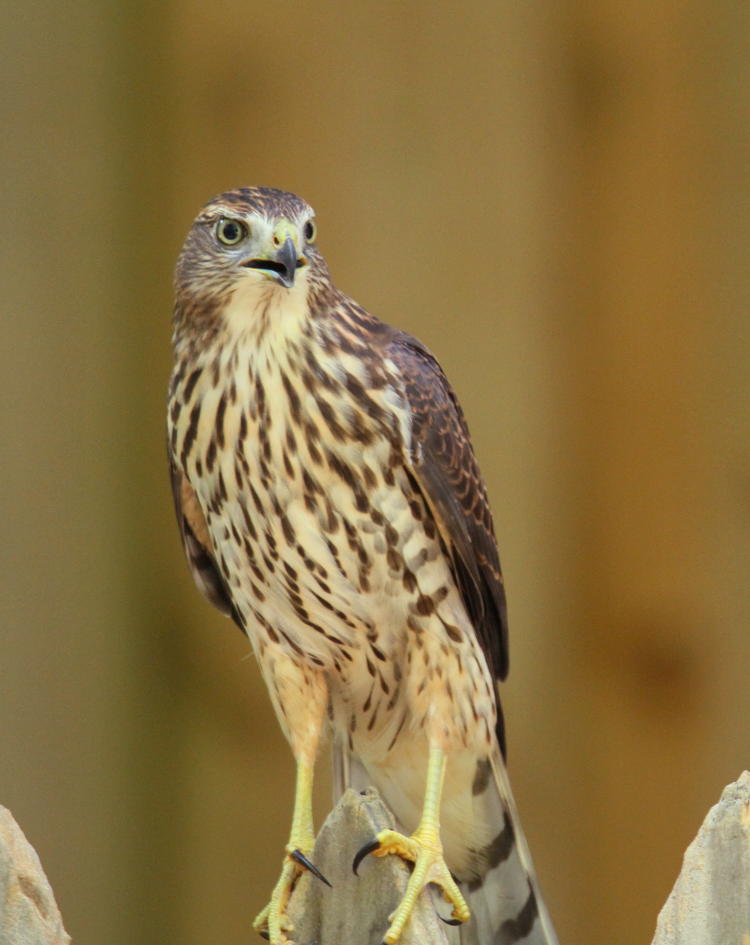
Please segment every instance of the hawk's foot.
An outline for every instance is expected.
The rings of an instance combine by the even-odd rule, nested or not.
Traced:
[[[287,847],[287,850],[280,877],[271,895],[270,901],[253,922],[253,928],[273,945],[295,945],[286,933],[293,933],[293,926],[285,912],[292,891],[300,875],[306,870],[329,886],[329,882],[310,860],[307,855],[297,848]]]
[[[389,917],[390,925],[384,937],[384,945],[394,945],[399,939],[416,903],[418,896],[428,884],[433,883],[440,887],[445,900],[453,905],[452,917],[456,925],[465,922],[470,916],[468,906],[445,862],[438,832],[429,826],[421,825],[410,838],[392,830],[381,831],[373,842],[368,844],[359,851],[353,863],[355,872],[362,858],[369,853],[378,856],[396,854],[414,864],[405,894],[397,908]]]

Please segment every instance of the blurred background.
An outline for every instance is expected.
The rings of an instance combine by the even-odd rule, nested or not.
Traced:
[[[6,6],[0,61],[3,291],[0,644],[0,795],[39,852],[76,945],[198,945],[259,942],[249,926],[276,879],[291,812],[293,767],[244,637],[198,595],[182,558],[167,481],[164,441],[165,388],[170,370],[171,269],[198,206],[216,192],[254,182],[298,191],[318,210],[319,240],[337,284],[376,314],[417,334],[437,353],[463,401],[495,510],[511,610],[511,676],[504,690],[512,782],[562,945],[647,944],[689,842],[722,788],[750,764],[750,321],[748,317],[750,245],[750,6],[724,0],[507,2],[321,2],[43,0]],[[328,789],[320,783],[319,815],[328,810]]]

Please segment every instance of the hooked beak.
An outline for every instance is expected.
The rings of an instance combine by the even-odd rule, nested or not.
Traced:
[[[284,242],[272,257],[267,259],[255,258],[243,263],[244,267],[259,269],[265,271],[287,288],[291,288],[294,283],[296,269],[304,264],[304,258],[298,259],[295,245],[291,237],[287,236]]]

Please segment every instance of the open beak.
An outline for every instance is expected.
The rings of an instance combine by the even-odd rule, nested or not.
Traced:
[[[258,269],[266,271],[274,278],[287,288],[291,288],[294,283],[296,268],[304,264],[304,260],[298,260],[296,247],[291,237],[287,236],[284,242],[272,257],[267,259],[255,258],[243,263],[245,267]]]

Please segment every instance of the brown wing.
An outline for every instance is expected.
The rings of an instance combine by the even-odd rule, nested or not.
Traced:
[[[228,589],[214,558],[209,535],[204,516],[194,491],[187,478],[170,461],[170,476],[176,513],[182,537],[184,550],[196,584],[210,602],[216,606],[221,612],[230,617],[244,630],[238,614],[232,602]]]
[[[387,354],[400,370],[412,413],[412,451],[413,471],[434,515],[452,559],[454,572],[466,607],[486,656],[490,669],[496,678],[505,679],[508,669],[508,638],[506,601],[493,523],[485,486],[474,453],[467,425],[456,396],[436,359],[418,340],[403,332],[398,332],[387,347]]]

